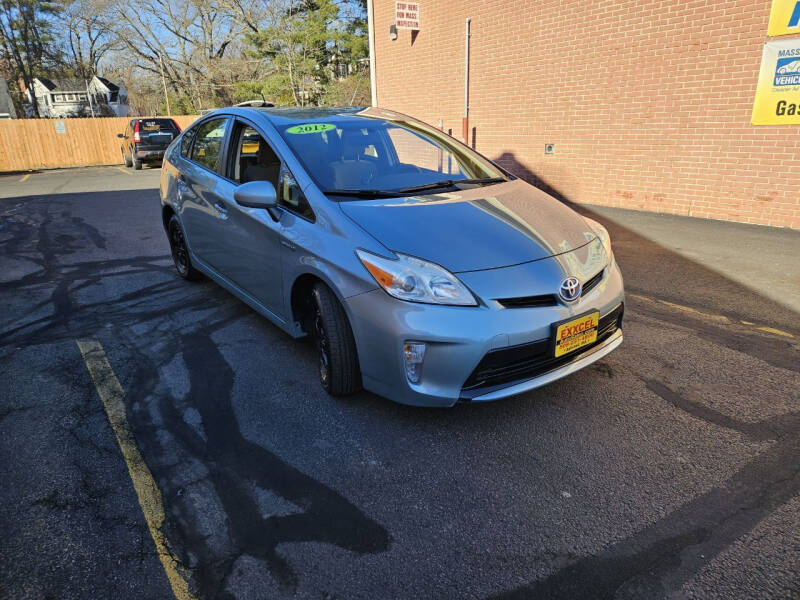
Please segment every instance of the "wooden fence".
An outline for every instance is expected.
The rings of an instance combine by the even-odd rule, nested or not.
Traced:
[[[108,118],[26,119],[0,120],[0,172],[19,171],[48,168],[122,164],[120,144],[117,134],[123,132],[130,117],[113,117]],[[173,117],[182,129],[192,123],[197,115]]]

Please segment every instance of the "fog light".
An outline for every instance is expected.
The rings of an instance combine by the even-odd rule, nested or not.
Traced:
[[[418,384],[421,378],[422,366],[426,349],[426,344],[419,342],[406,342],[404,345],[404,355],[405,371],[407,379],[414,384]]]

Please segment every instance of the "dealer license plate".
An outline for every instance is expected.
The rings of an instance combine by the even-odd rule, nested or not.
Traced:
[[[555,334],[555,349],[554,356],[559,357],[579,349],[593,343],[597,340],[598,327],[599,323],[599,312],[594,312],[582,316],[559,325],[556,329]]]

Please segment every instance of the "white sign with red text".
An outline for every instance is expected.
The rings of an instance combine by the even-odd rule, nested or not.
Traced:
[[[420,30],[420,6],[419,2],[404,2],[398,1],[395,3],[396,11],[395,26],[399,29],[403,29]]]

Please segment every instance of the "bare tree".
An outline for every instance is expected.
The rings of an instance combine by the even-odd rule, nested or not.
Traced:
[[[115,29],[126,51],[135,56],[141,69],[160,77],[161,67],[159,63],[163,61],[164,74],[171,88],[191,99],[196,108],[200,108],[203,96],[208,97],[215,78],[221,74],[230,73],[230,65],[220,65],[242,36],[243,24],[233,17],[227,7],[218,0],[114,0],[113,20],[109,25]]]
[[[98,73],[100,62],[110,51],[119,46],[119,40],[110,24],[112,19],[108,13],[108,3],[104,0],[73,0],[66,5],[63,16],[62,25],[67,62],[77,77],[87,80]]]

